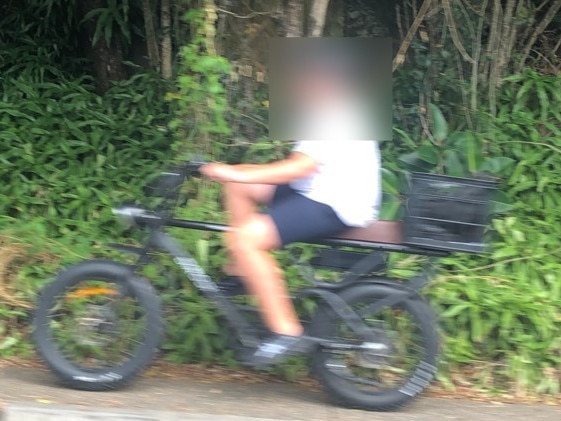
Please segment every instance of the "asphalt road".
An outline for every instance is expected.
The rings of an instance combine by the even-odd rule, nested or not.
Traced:
[[[487,403],[455,399],[439,399],[423,396],[399,412],[381,413],[345,409],[333,406],[322,392],[296,385],[263,382],[251,383],[229,379],[224,381],[193,379],[186,377],[141,377],[125,390],[106,392],[84,392],[60,388],[50,372],[35,369],[7,367],[0,369],[0,404],[2,421],[96,421],[101,420],[122,421],[259,421],[297,420],[316,421],[405,421],[464,420],[485,421],[508,420],[561,421],[561,406]]]

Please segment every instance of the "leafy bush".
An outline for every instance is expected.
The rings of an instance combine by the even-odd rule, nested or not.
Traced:
[[[147,175],[160,169],[163,161],[169,158],[171,143],[166,127],[167,112],[162,93],[165,87],[159,79],[148,74],[140,74],[114,87],[104,98],[94,93],[87,78],[56,83],[28,81],[22,78],[2,80],[3,96],[0,106],[0,144],[3,151],[1,166],[5,178],[0,190],[0,213],[19,219],[42,218],[52,235],[59,236],[84,228],[90,233],[93,226],[101,233],[109,233],[113,228],[109,209],[116,201],[141,195],[140,190]]]
[[[540,76],[531,70],[510,78],[505,87],[502,106],[490,132],[480,136],[487,139],[494,156],[508,157],[510,170],[504,173],[503,190],[513,208],[506,217],[494,219],[493,226],[495,237],[490,255],[478,257],[458,256],[441,260],[446,270],[433,285],[430,291],[433,304],[438,308],[447,339],[444,351],[446,361],[454,366],[477,363],[472,380],[487,388],[512,386],[519,392],[559,393],[561,386],[561,287],[556,275],[561,269],[561,264],[557,258],[561,245],[556,228],[561,223],[560,202],[561,135],[560,100],[561,77]]]
[[[47,228],[42,219],[36,218],[32,220],[18,220],[4,216],[0,218],[0,224],[4,227],[0,232],[0,356],[23,355],[28,355],[31,350],[28,336],[28,332],[31,313],[36,300],[36,295],[45,282],[52,278],[54,274],[64,266],[88,258],[97,254],[105,254],[104,250],[98,246],[92,244],[91,237],[79,235],[66,236],[58,239],[51,238],[47,233]]]
[[[35,82],[60,81],[74,78],[83,73],[83,60],[76,57],[80,37],[76,4],[74,0],[55,1],[49,0],[29,0],[24,2],[3,2],[0,6],[0,40],[3,44],[2,55],[0,62],[0,78],[4,80],[21,77],[26,81]]]
[[[472,380],[488,388],[514,384],[520,392],[530,389],[534,391],[559,393],[559,365],[561,358],[559,334],[561,330],[561,316],[559,308],[561,293],[555,274],[561,266],[553,256],[559,253],[561,244],[544,230],[545,225],[528,218],[509,217],[503,220],[496,220],[494,226],[503,239],[494,243],[494,251],[490,256],[476,259],[456,257],[441,260],[446,269],[431,287],[430,292],[433,304],[438,310],[447,339],[444,351],[446,362],[453,364],[472,365],[475,360],[479,362]]]
[[[0,147],[3,152],[0,158],[0,165],[4,178],[0,193],[0,355],[22,354],[30,349],[27,334],[27,324],[36,293],[48,279],[64,266],[88,258],[109,253],[101,243],[118,232],[109,208],[118,201],[142,198],[141,188],[152,173],[159,171],[171,154],[171,140],[166,126],[169,118],[168,106],[163,98],[168,86],[158,76],[147,73],[137,75],[115,86],[103,98],[94,93],[92,82],[88,77],[75,78],[67,70],[54,64],[61,52],[42,46],[40,41],[23,37],[19,46],[6,49],[0,79]]]
[[[181,48],[179,53],[180,61],[180,69],[177,81],[177,91],[168,95],[168,99],[173,101],[175,108],[175,118],[170,122],[170,126],[178,138],[177,147],[182,153],[189,152],[213,152],[213,157],[220,156],[223,136],[230,133],[226,118],[228,105],[222,80],[230,71],[230,65],[226,59],[216,54],[214,43],[214,21],[217,17],[202,9],[191,9],[185,14],[184,19],[192,29],[190,42]]]

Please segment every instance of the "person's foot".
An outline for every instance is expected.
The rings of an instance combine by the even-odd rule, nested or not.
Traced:
[[[313,349],[317,342],[312,338],[305,335],[295,336],[275,334],[267,339],[255,350],[244,358],[243,363],[255,367],[263,367],[279,363],[291,356],[306,353]]]
[[[247,291],[241,278],[237,276],[227,275],[219,281],[218,286],[221,292],[230,297],[247,294]]]

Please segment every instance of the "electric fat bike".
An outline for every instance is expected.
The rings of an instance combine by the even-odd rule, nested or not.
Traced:
[[[315,242],[319,250],[310,262],[295,261],[308,285],[293,292],[293,300],[312,299],[316,304],[315,311],[305,322],[306,334],[319,340],[308,355],[311,370],[335,404],[368,410],[392,410],[406,404],[428,387],[436,374],[439,345],[435,315],[421,293],[431,274],[431,261],[455,251],[480,251],[473,243],[446,242],[415,245],[404,241],[405,234],[412,238],[415,234],[400,221],[377,221],[364,228],[354,228],[338,236]],[[148,280],[142,276],[142,267],[152,262],[154,254],[163,253],[169,255],[203,296],[215,304],[236,337],[238,350],[255,349],[269,332],[247,305],[236,300],[236,296],[245,294],[243,288],[216,283],[193,257],[165,229],[171,227],[220,232],[228,229],[225,225],[174,218],[172,210],[182,196],[181,187],[187,179],[197,174],[202,162],[189,162],[162,174],[154,194],[162,198],[165,204],[152,210],[136,206],[125,206],[113,209],[114,213],[129,225],[145,231],[146,239],[142,247],[112,245],[117,249],[137,255],[134,264],[98,259],[81,262],[62,271],[40,292],[33,320],[33,337],[39,354],[64,385],[71,388],[94,391],[112,390],[124,386],[142,372],[155,358],[162,343],[165,325],[159,294]],[[392,279],[384,275],[387,254],[394,252],[429,256],[425,270],[409,281]],[[328,269],[340,273],[338,282],[328,282],[316,276],[317,269]],[[424,227],[429,218],[408,221],[412,227]]]

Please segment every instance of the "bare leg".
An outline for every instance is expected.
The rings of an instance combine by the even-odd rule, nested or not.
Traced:
[[[226,208],[229,213],[230,221],[230,226],[238,226],[246,222],[246,220],[257,212],[257,206],[270,203],[273,197],[276,187],[275,185],[259,184],[224,183],[224,203]]]
[[[243,225],[231,233],[227,240],[238,267],[242,271],[244,280],[249,290],[257,299],[263,319],[271,331],[278,334],[297,336],[303,334],[303,328],[296,313],[285,282],[282,276],[282,272],[274,258],[269,254],[269,250],[278,248],[279,240],[276,228],[271,218],[265,215],[256,214]]]
[[[260,205],[269,204],[272,199],[276,186],[272,185],[256,184],[226,183],[224,186],[224,203],[229,215],[229,226],[234,230],[246,223],[252,217],[257,214],[257,207]],[[236,263],[235,258],[230,245],[236,242],[228,239],[232,234],[226,232],[227,245],[229,252],[229,260],[223,269],[227,274],[241,276],[243,273]]]
[[[226,235],[226,242],[231,260],[226,266],[225,270],[230,274],[238,275],[242,277],[248,289],[257,299],[263,319],[272,332],[282,334],[296,336],[302,334],[303,330],[295,310],[280,269],[274,258],[269,254],[269,250],[279,248],[280,242],[275,225],[270,217],[258,213],[257,206],[261,204],[268,204],[272,199],[276,186],[270,185],[253,185],[233,183],[225,183],[224,189],[225,196],[224,200],[226,208],[229,213],[231,230]]]

